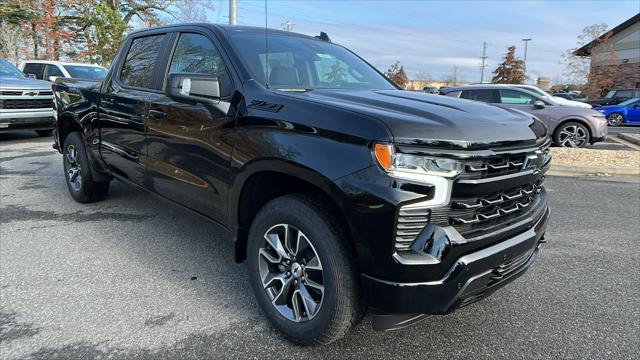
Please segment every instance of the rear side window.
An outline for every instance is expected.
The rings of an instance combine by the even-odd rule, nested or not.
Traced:
[[[497,98],[494,90],[484,89],[482,90],[465,90],[461,92],[461,98],[488,103],[496,103]]]
[[[224,62],[220,54],[211,41],[203,35],[190,33],[181,34],[175,49],[170,65],[169,73],[188,73],[209,74],[217,77],[220,85],[221,96],[223,97],[231,95],[233,91],[231,81]]]
[[[24,67],[23,72],[26,74],[31,74],[35,75],[37,79],[43,79],[44,65],[45,64],[39,63],[26,63]]]
[[[461,93],[461,91],[457,90],[459,91],[452,91],[445,94],[446,96],[453,97],[460,97]]]
[[[133,39],[120,73],[120,80],[123,84],[134,87],[154,89],[153,78],[155,67],[157,63],[162,45],[164,41],[165,35],[163,34]]]
[[[633,91],[631,90],[619,90],[615,95],[616,97],[621,98],[631,98],[633,93]]]
[[[49,80],[49,77],[54,76],[60,77],[64,77],[64,75],[60,69],[57,67],[59,66],[47,64],[46,66],[45,75],[45,80]]]

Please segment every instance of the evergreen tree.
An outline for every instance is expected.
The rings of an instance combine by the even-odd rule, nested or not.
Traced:
[[[508,48],[505,58],[503,61],[496,69],[493,74],[492,83],[501,84],[521,84],[525,81],[525,76],[523,68],[523,61],[515,58],[515,45]]]

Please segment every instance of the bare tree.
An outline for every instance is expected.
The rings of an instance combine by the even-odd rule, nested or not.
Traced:
[[[215,3],[210,0],[177,0],[175,4],[172,7],[172,14],[171,18],[167,19],[166,23],[183,23],[204,22],[208,21],[207,12],[215,10]]]
[[[606,23],[596,24],[585,27],[577,38],[576,47],[568,50],[563,54],[561,63],[564,65],[565,71],[563,75],[565,82],[576,84],[585,84],[588,82],[588,78],[590,67],[590,59],[585,57],[575,56],[573,53],[575,50],[596,39],[606,31],[607,27]]]
[[[452,68],[452,73],[444,78],[445,83],[450,86],[456,86],[458,82],[464,81],[463,80],[463,79],[462,75],[461,75],[458,67],[454,65]]]
[[[405,87],[409,80],[403,66],[401,66],[399,61],[396,61],[396,63],[390,66],[388,70],[384,73],[388,78],[399,86],[403,88]]]

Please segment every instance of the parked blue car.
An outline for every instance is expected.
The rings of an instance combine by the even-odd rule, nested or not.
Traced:
[[[634,98],[616,105],[613,105],[594,107],[594,109],[604,114],[607,119],[609,126],[618,126],[624,124],[640,124],[640,98]]]

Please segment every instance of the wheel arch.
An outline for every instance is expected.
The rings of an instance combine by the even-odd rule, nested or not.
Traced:
[[[230,228],[233,234],[235,250],[235,262],[245,261],[248,236],[249,230],[253,219],[257,213],[268,201],[284,195],[296,193],[312,193],[320,199],[328,206],[335,211],[336,218],[343,227],[349,242],[348,246],[353,248],[354,244],[351,228],[347,214],[347,198],[333,181],[316,171],[305,166],[282,160],[270,159],[247,164],[230,189],[229,200]]]
[[[74,131],[83,131],[83,128],[80,122],[75,115],[69,112],[63,112],[58,118],[56,126],[56,130],[57,142],[60,147],[60,151],[62,151],[64,144],[65,139],[68,134]]]

